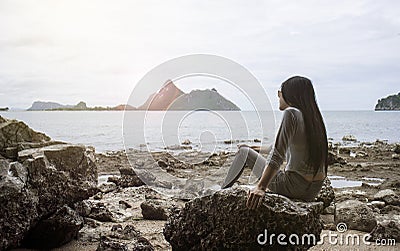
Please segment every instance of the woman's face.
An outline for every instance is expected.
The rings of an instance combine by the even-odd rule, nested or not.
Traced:
[[[279,110],[283,111],[284,110],[288,107],[289,107],[289,106],[284,99],[282,94],[281,90],[278,90],[279,104]]]

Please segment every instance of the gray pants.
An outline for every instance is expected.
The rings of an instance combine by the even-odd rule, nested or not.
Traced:
[[[310,182],[304,179],[301,175],[296,172],[279,170],[270,183],[268,187],[272,192],[283,195],[289,198],[300,199],[308,201],[312,201],[318,194],[324,181],[316,181]],[[232,186],[234,183],[240,176],[244,169],[245,165],[249,166],[252,170],[253,174],[260,178],[268,162],[263,156],[254,150],[248,147],[240,147],[234,159],[223,184],[221,188],[226,188]]]

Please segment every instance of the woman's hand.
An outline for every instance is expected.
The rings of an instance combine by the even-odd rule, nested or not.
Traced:
[[[246,205],[248,209],[254,209],[258,208],[261,204],[266,192],[265,190],[257,186],[254,190],[248,193],[248,197]]]

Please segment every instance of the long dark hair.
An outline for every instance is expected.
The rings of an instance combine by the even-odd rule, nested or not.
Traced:
[[[325,169],[325,174],[327,174],[327,168],[328,146],[325,124],[324,124],[322,116],[316,101],[314,89],[311,81],[307,78],[299,76],[294,76],[282,83],[281,90],[283,97],[287,104],[298,109],[302,112],[305,124],[306,138],[307,138],[309,157],[308,162],[314,169],[314,176],[316,175],[320,167],[323,165]]]

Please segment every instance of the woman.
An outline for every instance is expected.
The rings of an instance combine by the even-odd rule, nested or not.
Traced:
[[[253,149],[247,146],[240,146],[231,166],[222,188],[230,187],[237,180],[244,168],[245,164],[253,168],[253,173],[259,177],[261,177],[255,189],[249,193],[246,206],[251,209],[257,208],[261,202],[267,188],[273,192],[287,197],[311,201],[316,197],[320,190],[327,173],[327,154],[328,148],[326,130],[320,111],[316,102],[314,90],[311,81],[304,77],[294,76],[282,83],[281,88],[278,92],[279,102],[279,109],[284,112],[282,120],[276,139],[270,161],[263,157]],[[284,171],[279,169],[285,157],[286,157],[287,164]]]

